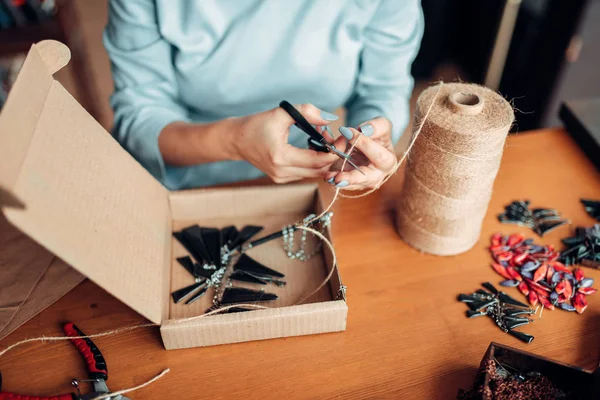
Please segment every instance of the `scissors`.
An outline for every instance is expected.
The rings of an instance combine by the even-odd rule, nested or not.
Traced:
[[[331,152],[338,156],[340,159],[344,160],[355,169],[365,175],[367,175],[351,160],[350,156],[340,151],[326,140],[324,136],[317,131],[302,115],[295,107],[285,100],[278,105],[293,118],[295,122],[295,126],[304,132],[309,135],[308,144],[312,150],[323,152]]]

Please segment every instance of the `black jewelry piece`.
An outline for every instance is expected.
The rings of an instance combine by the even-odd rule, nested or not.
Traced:
[[[518,316],[523,315],[532,315],[536,312],[524,304],[514,299],[503,292],[498,291],[491,283],[487,282],[481,285],[490,291],[489,292],[481,289],[470,295],[462,294],[458,295],[458,300],[467,304],[470,309],[466,311],[467,318],[473,318],[485,315],[493,319],[499,328],[526,343],[530,343],[534,337],[525,333],[514,331],[515,328],[533,322],[528,318]]]
[[[234,280],[252,283],[263,285],[266,285],[268,282],[265,280],[259,278],[245,271],[235,271],[228,277],[232,280]]]
[[[591,217],[597,219],[595,220],[600,221],[600,201],[581,199],[581,203],[583,204],[586,211]]]
[[[236,239],[239,235],[239,232],[235,226],[228,226],[222,229],[221,230],[221,242],[223,246],[225,246],[232,247],[230,246],[232,242],[232,241]]]
[[[177,258],[177,260],[189,273],[195,277],[197,277],[196,273],[196,269],[193,260],[188,256],[183,257]]]
[[[206,249],[210,256],[210,259],[218,270],[221,266],[221,234],[219,229],[213,228],[201,228],[202,236],[204,242],[206,246]]]
[[[195,291],[199,288],[204,285],[206,285],[206,279],[201,281],[193,284],[178,290],[172,293],[172,297],[174,301],[176,304],[183,300],[186,297]]]
[[[200,227],[196,225],[187,228],[179,232],[174,232],[174,237],[184,246],[197,262],[201,263],[205,262],[210,263],[210,257],[203,240]]]
[[[232,269],[237,270],[241,270],[251,272],[258,275],[263,275],[272,276],[282,278],[286,275],[279,272],[269,268],[258,262],[253,259],[246,254],[242,254]]]
[[[221,304],[229,304],[251,302],[256,302],[272,300],[275,300],[279,297],[275,294],[269,293],[262,291],[257,291],[244,288],[229,287],[224,290],[223,295],[221,300]]]
[[[530,200],[516,200],[505,207],[505,211],[498,215],[498,220],[503,223],[515,224],[528,227],[532,229],[541,237],[545,234],[569,222],[568,220],[562,218],[557,210],[552,209],[540,208],[530,209]]]
[[[214,272],[214,267],[208,264],[202,265],[193,262],[193,260],[188,256],[177,258],[177,261],[197,280],[203,278],[207,278],[207,279],[211,278]]]
[[[248,271],[240,270],[235,270],[229,277],[229,279],[234,280],[242,281],[264,285],[269,283],[273,283],[280,287],[287,285],[286,281],[272,277],[267,275],[263,275]]]
[[[239,233],[236,239],[232,240],[230,247],[228,245],[228,249],[232,251],[240,247],[246,242],[258,233],[262,231],[263,227],[257,226],[245,226]]]
[[[580,227],[576,228],[576,232],[575,236],[562,239],[565,249],[561,251],[559,259],[563,264],[567,265],[579,264],[588,267],[600,269],[600,224],[596,224],[589,228]]]
[[[194,277],[197,282],[171,293],[175,304],[187,299],[186,304],[191,304],[206,294],[210,288],[214,288],[214,306],[223,303],[220,289],[226,276],[226,271],[232,260],[232,249],[241,250],[250,239],[264,228],[259,226],[246,226],[239,232],[235,226],[229,226],[220,230],[215,228],[205,228],[194,225],[173,234],[189,252],[196,262],[189,256],[181,257],[176,260]],[[257,262],[245,254],[241,254],[233,268],[233,270],[228,279],[263,285],[270,283],[283,287],[287,283],[281,279],[284,275]],[[247,292],[228,292],[229,287],[222,294],[229,293],[226,301],[235,301],[238,297],[243,298],[240,293],[245,294],[245,298],[251,299],[256,298],[261,300],[247,300],[251,301],[266,301],[274,299],[276,295],[262,291],[252,295]],[[275,239],[275,235],[269,235],[269,237],[255,240],[250,247]]]
[[[180,302],[184,299],[203,286],[207,285],[207,279],[211,279],[212,273],[207,270],[202,269],[199,264],[194,264],[192,260],[189,256],[177,258],[177,261],[194,277],[196,281],[194,284],[187,286],[172,293],[172,298],[176,304]],[[195,295],[196,300],[198,297]],[[206,291],[204,290],[202,294]]]
[[[187,300],[185,304],[187,305],[192,303],[194,302],[204,295],[207,291],[209,287],[208,283],[207,285],[203,286],[199,291]]]

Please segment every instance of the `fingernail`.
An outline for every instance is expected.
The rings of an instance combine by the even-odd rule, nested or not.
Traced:
[[[340,188],[348,186],[349,182],[345,180],[344,180],[340,182],[335,186],[339,188]]]
[[[335,176],[327,180],[328,183],[332,185],[334,184],[334,182]]]
[[[368,137],[372,135],[374,133],[374,129],[372,125],[370,124],[367,124],[360,126],[360,130],[364,135]]]
[[[329,126],[325,125],[327,126],[323,126],[323,131],[325,131],[330,134],[331,132]]]
[[[335,121],[339,118],[336,115],[323,110],[321,110],[320,113],[321,118],[328,121]]]
[[[342,126],[342,127],[339,128],[340,135],[341,133],[347,140],[351,140],[353,136],[353,132],[347,127]]]

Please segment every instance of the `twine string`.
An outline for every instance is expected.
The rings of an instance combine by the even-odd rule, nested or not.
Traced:
[[[15,343],[9,346],[5,349],[0,352],[0,357],[1,357],[8,352],[14,348],[27,343],[34,342],[45,342],[60,341],[76,339],[84,339],[88,338],[90,339],[113,335],[127,332],[142,328],[157,326],[157,324],[153,323],[149,323],[147,324],[143,324],[120,328],[90,335],[76,336],[60,336],[48,337],[44,336],[26,339]]]
[[[172,323],[177,324],[190,322],[196,320],[213,315],[218,314],[233,308],[244,308],[255,309],[259,310],[272,308],[271,307],[265,306],[260,305],[252,303],[242,303],[240,304],[234,304],[226,306],[220,307],[216,309],[209,312],[192,317],[182,318],[175,320],[171,321]]]
[[[468,157],[464,155],[455,153],[441,147],[436,144],[429,138],[425,136],[422,136],[422,140],[427,142],[430,146],[435,148],[439,151],[447,154],[454,157],[466,160],[477,162],[495,161],[499,155],[503,154],[503,147],[496,153],[491,155],[489,154],[485,154],[485,157],[479,158]]]
[[[338,195],[343,198],[351,199],[364,197],[373,193],[377,190],[384,184],[396,173],[406,160],[422,130],[426,120],[427,120],[432,110],[436,100],[444,84],[442,80],[437,84],[438,88],[424,116],[421,120],[413,134],[409,145],[403,155],[391,171],[378,186],[360,194],[352,195],[339,194],[339,191],[336,191],[336,195],[334,198],[334,202]]]
[[[320,219],[328,213],[333,206],[336,201],[339,194],[340,194],[340,188],[336,186],[335,191],[333,198],[327,207],[318,215],[306,222],[300,222],[295,225],[298,228],[302,226],[306,227],[313,222]],[[362,136],[361,132],[356,138],[352,144],[348,152],[348,156],[351,156],[355,148]],[[344,158],[340,170],[343,171],[347,163],[347,158]]]
[[[150,385],[160,379],[165,375],[170,372],[170,368],[166,368],[160,373],[154,377],[147,381],[137,386],[113,392],[100,395],[93,398],[90,400],[100,400],[112,398],[121,395],[135,391]]]
[[[309,232],[318,237],[328,246],[331,252],[332,256],[332,260],[331,267],[328,274],[318,287],[293,305],[297,305],[302,304],[306,300],[318,292],[322,288],[323,288],[332,277],[337,265],[337,259],[336,254],[334,248],[332,244],[322,233],[311,228],[306,226],[299,226],[298,228]]]

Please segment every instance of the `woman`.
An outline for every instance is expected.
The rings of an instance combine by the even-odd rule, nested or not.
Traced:
[[[169,189],[179,189],[252,179],[266,174],[278,183],[318,177],[336,186],[354,190],[376,187],[393,168],[396,159],[392,148],[409,120],[408,101],[413,85],[410,69],[421,39],[423,24],[419,0],[204,0],[200,1],[146,0],[110,0],[109,21],[104,34],[104,43],[111,60],[116,90],[110,101],[115,113],[114,136],[135,158]],[[293,126],[293,121],[278,105],[282,99],[294,103],[313,126],[325,127],[337,118],[331,111],[344,104],[347,111],[347,126],[339,128],[341,135],[334,143],[342,151],[349,141],[363,134],[356,147],[364,155],[363,174],[356,170],[336,171],[333,165],[338,159],[335,155],[306,149],[307,136]],[[319,128],[332,141],[327,128]]]

